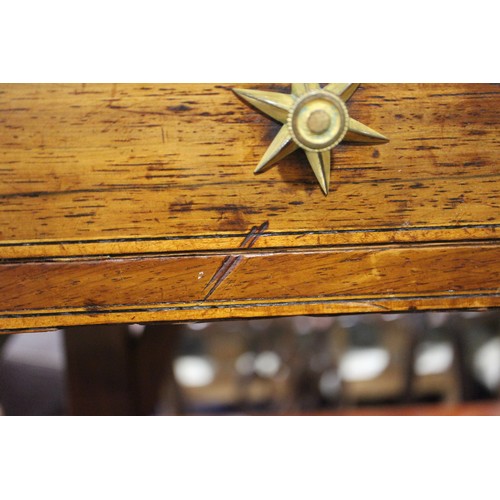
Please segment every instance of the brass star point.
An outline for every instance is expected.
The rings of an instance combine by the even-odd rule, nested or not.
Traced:
[[[236,94],[246,102],[283,125],[263,156],[254,173],[259,173],[278,162],[299,148],[304,150],[313,171],[324,194],[327,195],[329,191],[331,164],[331,150],[343,141],[366,144],[378,144],[388,142],[388,138],[350,117],[346,105],[360,84],[331,83],[322,88],[318,83],[293,83],[290,94],[268,91],[245,89],[232,89]]]

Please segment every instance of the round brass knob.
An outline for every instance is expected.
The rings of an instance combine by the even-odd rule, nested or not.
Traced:
[[[292,138],[298,146],[308,151],[317,152],[330,150],[340,143],[348,131],[349,119],[348,111],[342,99],[332,93],[321,90],[317,90],[305,94],[298,99],[290,110],[288,117],[288,124]]]
[[[328,130],[331,124],[331,120],[329,114],[323,110],[316,110],[311,113],[307,122],[307,125],[310,131],[315,134],[322,134]]]

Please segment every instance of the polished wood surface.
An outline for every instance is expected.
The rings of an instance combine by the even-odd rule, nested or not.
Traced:
[[[184,321],[224,318],[427,309],[499,307],[499,246],[496,234],[500,218],[499,204],[498,137],[500,94],[499,85],[432,84],[362,85],[349,104],[350,114],[390,138],[390,144],[373,146],[342,145],[334,150],[331,194],[324,198],[302,153],[298,151],[258,177],[252,172],[279,126],[241,102],[231,91],[231,85],[99,85],[0,85],[0,329],[10,330],[112,322]],[[286,91],[286,86],[261,86]]]
[[[260,253],[230,255],[151,257],[120,259],[73,260],[69,262],[27,262],[2,265],[4,297],[2,307],[7,311],[2,320],[5,328],[29,328],[35,316],[39,328],[58,324],[116,322],[146,322],[150,319],[190,321],[223,318],[249,318],[259,315],[327,314],[361,312],[383,312],[443,308],[477,308],[498,306],[498,246],[493,244],[463,245],[400,248],[341,249],[320,251]]]

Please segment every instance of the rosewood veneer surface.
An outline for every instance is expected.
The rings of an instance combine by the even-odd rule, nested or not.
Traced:
[[[68,85],[2,84],[0,92],[0,330],[11,331],[90,324],[202,320],[312,314],[405,311],[431,309],[493,308],[499,306],[499,137],[500,86],[487,84],[363,84],[348,104],[352,116],[389,137],[389,144],[364,146],[344,144],[334,149],[330,195],[324,197],[302,152],[298,151],[257,177],[253,170],[280,126],[241,102],[226,84],[104,84]],[[287,91],[287,85],[248,85],[247,87]]]

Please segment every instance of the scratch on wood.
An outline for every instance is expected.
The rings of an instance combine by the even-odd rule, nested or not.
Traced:
[[[214,274],[205,287],[205,290],[210,287],[203,300],[207,300],[236,268],[242,258],[242,255],[236,256],[227,256],[224,260],[219,268]],[[260,236],[268,229],[269,224],[267,221],[258,227],[254,225],[248,234],[239,246],[240,249],[249,248],[253,247]]]
[[[249,233],[245,238],[241,244],[239,248],[252,248],[258,239],[269,227],[269,221],[265,221],[260,227],[253,226]]]

